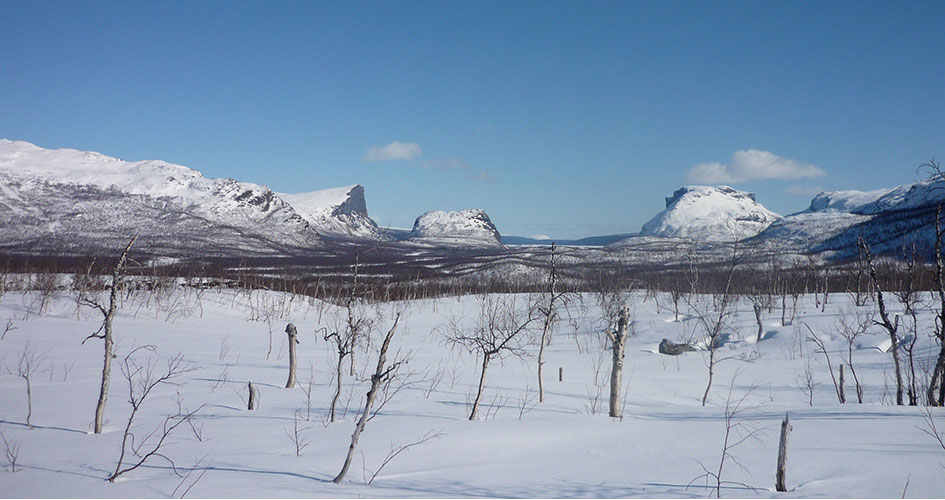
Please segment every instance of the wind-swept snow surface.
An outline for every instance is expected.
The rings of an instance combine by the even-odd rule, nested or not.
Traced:
[[[358,347],[355,377],[349,376],[346,359],[337,422],[326,423],[334,385],[334,350],[323,336],[345,322],[348,311],[316,300],[273,292],[177,289],[164,294],[139,292],[126,296],[115,323],[117,354],[103,435],[90,434],[102,363],[100,340],[81,341],[100,326],[100,313],[77,306],[67,292],[56,292],[44,305],[42,293],[7,293],[0,298],[0,329],[9,317],[13,327],[0,343],[0,431],[10,443],[20,443],[16,473],[0,452],[0,490],[5,497],[180,497],[185,490],[188,497],[709,497],[701,464],[716,471],[725,432],[724,403],[745,398],[739,421],[761,432],[729,451],[745,469],[728,460],[723,470],[722,497],[900,497],[942,497],[944,450],[926,433],[922,408],[890,406],[890,357],[865,340],[882,337],[875,327],[854,352],[857,375],[865,386],[865,404],[839,405],[822,355],[806,344],[807,324],[825,339],[835,368],[846,346],[835,333],[838,312],[854,308],[848,296],[835,294],[822,314],[810,296],[800,298],[795,325],[780,325],[780,312],[763,315],[764,339],[755,344],[756,323],[748,303],[739,303],[732,318],[707,407],[699,404],[707,377],[703,351],[672,357],[655,353],[661,340],[699,340],[698,322],[685,308],[678,323],[672,313],[639,294],[630,299],[635,321],[627,349],[623,420],[606,417],[610,354],[602,339],[603,323],[593,295],[587,295],[568,312],[574,323],[560,323],[546,352],[546,403],[537,404],[534,359],[509,357],[490,366],[479,421],[466,420],[478,383],[479,359],[445,345],[443,332],[450,324],[475,329],[482,299],[467,297],[365,306],[357,312],[374,321],[373,340]],[[159,386],[142,405],[132,429],[139,444],[170,415],[199,408],[192,424],[179,427],[154,458],[110,484],[104,480],[114,470],[129,409],[127,384],[118,368],[135,347],[154,346],[136,351],[133,359],[158,371],[178,352],[192,369],[173,384]],[[330,482],[341,467],[376,358],[377,343],[398,311],[405,313],[387,360],[411,358],[392,388],[401,387],[366,425],[352,470],[341,486]],[[312,387],[310,408],[303,389],[285,389],[288,337],[282,332],[289,320],[298,327],[299,386]],[[787,411],[791,416],[786,495],[774,492],[779,423]],[[24,380],[11,374],[25,350],[42,355],[42,362],[32,381],[32,431],[26,427],[27,400]],[[924,332],[934,323],[931,313],[922,312],[918,352],[923,364],[933,357],[935,348]],[[812,407],[797,384],[809,363],[815,383]],[[431,435],[437,436],[396,456],[368,483],[390,452]],[[246,410],[247,382],[260,388],[260,408]],[[296,422],[305,446],[298,457],[293,437]],[[945,429],[943,408],[931,409],[940,431]],[[690,301],[711,303],[711,297],[692,296]],[[524,307],[528,297],[517,296],[515,306]]]

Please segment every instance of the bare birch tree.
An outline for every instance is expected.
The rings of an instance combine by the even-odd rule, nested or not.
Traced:
[[[553,242],[551,248],[550,263],[551,267],[548,286],[550,286],[543,302],[539,307],[539,311],[543,319],[543,328],[540,343],[537,363],[539,398],[539,402],[544,402],[545,397],[545,393],[543,381],[543,372],[545,347],[550,344],[552,331],[556,322],[559,318],[555,303],[567,302],[567,294],[563,292],[559,292],[557,287],[558,283],[557,260],[556,246]]]
[[[706,348],[709,356],[706,364],[708,371],[708,379],[701,402],[705,407],[713,381],[716,364],[720,361],[717,351],[723,342],[723,334],[732,311],[731,310],[735,297],[731,292],[731,288],[735,271],[742,257],[737,241],[733,242],[731,258],[725,276],[721,292],[713,295],[711,308],[703,296],[701,301],[697,299],[696,290],[696,284],[698,277],[695,268],[691,268],[690,279],[693,292],[687,299],[690,308],[694,314],[698,324],[703,330]]]
[[[621,395],[621,385],[625,353],[626,342],[629,336],[629,327],[631,322],[629,308],[625,305],[620,311],[617,323],[615,329],[608,328],[605,332],[610,340],[612,345],[612,368],[610,382],[609,417],[622,418]]]
[[[899,357],[899,339],[897,331],[899,326],[899,314],[895,315],[895,321],[891,322],[887,313],[882,290],[879,283],[869,247],[862,238],[858,238],[858,244],[866,258],[869,274],[875,289],[879,314],[882,321],[874,321],[874,323],[884,328],[888,332],[891,344],[890,349],[890,353],[894,363],[895,376],[896,380],[896,405],[903,405],[903,383],[901,365]]]
[[[397,362],[386,368],[386,357],[391,341],[399,323],[401,315],[398,313],[391,328],[388,332],[381,346],[375,371],[371,378],[371,385],[367,394],[364,408],[356,425],[342,469],[333,480],[334,484],[341,483],[348,471],[361,434],[371,413],[371,409],[376,398],[379,386],[393,375],[401,363]]]
[[[859,308],[854,307],[852,310],[841,310],[836,323],[838,332],[845,340],[847,344],[847,364],[854,379],[855,388],[859,405],[863,403],[863,389],[854,367],[853,358],[853,353],[856,341],[860,336],[866,334],[869,329],[874,323],[872,311],[864,312]]]
[[[112,277],[112,281],[109,287],[109,300],[107,308],[95,300],[87,296],[82,298],[84,304],[98,309],[104,316],[102,326],[94,333],[85,339],[83,343],[91,338],[100,338],[104,340],[104,358],[99,398],[96,407],[94,421],[94,433],[101,433],[104,421],[104,414],[108,393],[111,371],[111,364],[114,354],[113,320],[117,312],[119,298],[118,294],[124,277],[124,269],[130,249],[138,237],[136,234],[129,242],[120,256],[115,266]]]
[[[480,378],[477,392],[468,420],[475,420],[484,390],[487,370],[493,358],[501,359],[506,354],[520,357],[525,354],[524,348],[527,343],[526,336],[528,328],[536,318],[536,309],[529,303],[524,311],[517,306],[515,298],[506,296],[501,297],[491,295],[479,298],[480,313],[472,333],[468,334],[464,326],[454,321],[448,328],[446,341],[450,344],[461,347],[481,358]]]
[[[28,339],[18,360],[16,371],[15,375],[25,380],[26,388],[28,408],[26,420],[26,424],[29,429],[34,429],[31,422],[32,412],[32,377],[40,368],[44,360],[45,355],[36,353],[30,344]]]
[[[939,301],[939,308],[936,316],[935,331],[935,336],[939,344],[939,353],[932,371],[932,375],[926,393],[928,404],[932,406],[942,406],[945,402],[945,262],[943,262],[943,240],[945,236],[945,229],[941,222],[942,205],[938,205],[936,213],[934,250],[935,256],[935,271],[936,289]],[[937,172],[941,173],[937,164],[933,160],[931,164]]]

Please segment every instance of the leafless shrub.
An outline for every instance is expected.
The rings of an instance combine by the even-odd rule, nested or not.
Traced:
[[[750,398],[756,386],[753,386],[741,396],[734,400],[734,381],[739,377],[737,372],[730,385],[723,412],[725,427],[725,432],[718,464],[713,470],[709,470],[702,462],[697,460],[704,473],[691,480],[689,486],[701,479],[705,479],[706,487],[713,487],[716,498],[721,498],[721,490],[724,485],[739,486],[755,490],[752,486],[741,482],[725,480],[723,476],[726,463],[730,461],[748,473],[747,467],[739,461],[733,453],[735,448],[749,440],[759,440],[759,436],[765,429],[759,426],[752,420],[743,418],[743,414],[759,407],[761,405],[751,403]]]
[[[855,384],[855,388],[859,405],[863,403],[863,389],[855,370],[853,360],[853,353],[856,340],[861,336],[867,333],[870,327],[875,323],[873,311],[869,310],[865,311],[860,308],[853,308],[853,310],[847,309],[842,309],[837,317],[836,326],[838,333],[843,337],[847,344],[847,364],[853,376]]]
[[[495,393],[492,397],[488,404],[483,405],[485,408],[485,413],[483,416],[483,420],[494,420],[499,410],[506,407],[511,398],[511,396],[501,393]]]
[[[385,467],[399,455],[414,447],[421,445],[442,435],[442,430],[438,431],[430,431],[425,434],[418,440],[407,444],[399,445],[390,444],[390,450],[380,465],[372,474],[367,483],[370,485]]]
[[[296,456],[301,456],[302,451],[311,443],[307,439],[302,436],[302,433],[310,429],[310,427],[304,427],[300,428],[299,423],[300,411],[296,410],[294,413],[293,424],[291,431],[288,429],[284,429],[287,435],[293,443]]]
[[[603,404],[603,396],[606,388],[607,380],[602,373],[605,355],[604,349],[599,349],[597,358],[592,360],[593,384],[587,388],[588,400],[585,404],[585,409],[589,415],[596,415],[602,412]]]
[[[204,457],[196,462],[182,478],[179,484],[171,494],[170,497],[183,499],[192,488],[199,482],[209,469],[209,468],[203,465],[203,460],[207,457]],[[201,470],[199,475],[191,481],[189,485],[182,491],[179,497],[176,496],[178,491],[186,484],[196,470]]]
[[[191,417],[187,422],[194,436],[199,442],[203,442],[204,427],[204,423],[196,424]],[[175,401],[178,408],[178,415],[185,415],[191,413],[189,410],[184,407],[183,398],[179,391],[178,391],[175,397]]]
[[[76,363],[74,362],[69,364],[63,363],[61,368],[62,370],[62,375],[60,379],[61,382],[66,382],[68,379],[71,372],[74,368]],[[55,366],[50,362],[48,371],[49,377],[49,382],[51,383],[55,382],[55,378],[56,372]]]
[[[940,431],[937,425],[932,411],[930,405],[923,408],[923,416],[925,424],[925,428],[920,428],[920,430],[934,439],[945,453],[945,430]]]
[[[525,391],[518,397],[519,420],[522,420],[523,416],[537,406],[538,402],[530,385],[526,385]]]
[[[28,408],[26,419],[26,424],[30,430],[34,428],[31,423],[32,409],[32,378],[37,372],[42,370],[45,354],[40,354],[35,351],[28,339],[18,359],[15,375],[23,379],[26,385],[26,389]]]
[[[232,348],[232,346],[229,341],[229,335],[226,335],[221,341],[218,358],[221,363],[225,363],[227,359]]]
[[[303,392],[306,409],[306,414],[305,421],[311,421],[311,412],[313,399],[312,398],[315,382],[315,373],[314,364],[310,363],[309,376],[305,382],[298,385],[299,389]]]
[[[13,473],[17,472],[17,463],[21,447],[22,441],[18,441],[8,440],[1,430],[0,433],[0,439],[2,439],[4,446],[6,459],[10,466]]]
[[[0,341],[4,340],[7,334],[17,329],[17,328],[14,324],[12,319],[7,319],[6,324],[2,333],[0,333]]]
[[[482,363],[477,394],[470,411],[469,420],[475,420],[483,394],[488,366],[493,358],[502,359],[507,355],[520,358],[526,355],[524,348],[527,344],[527,331],[532,322],[537,319],[536,308],[530,303],[523,307],[517,306],[515,296],[479,296],[479,315],[471,333],[467,333],[467,327],[453,317],[447,328],[447,343],[464,349],[480,358]]]
[[[434,372],[429,376],[425,378],[427,385],[423,390],[424,398],[428,400],[431,395],[438,387],[442,381],[447,371],[442,366],[438,366],[435,372]]]
[[[810,406],[813,406],[813,397],[815,389],[817,385],[814,380],[811,359],[808,357],[805,361],[803,374],[796,377],[796,381],[799,388],[807,397]]]
[[[133,350],[124,358],[121,370],[128,384],[129,392],[129,400],[132,410],[124,430],[120,452],[115,471],[109,476],[108,481],[113,482],[122,474],[135,470],[152,457],[164,458],[177,473],[174,462],[161,451],[165,442],[175,429],[191,419],[204,405],[186,414],[167,415],[163,423],[140,439],[137,439],[132,429],[135,417],[146,399],[157,386],[164,384],[177,385],[173,380],[195,369],[184,365],[182,353],[168,360],[166,369],[159,373],[155,372],[156,366],[152,357],[143,364],[139,364],[133,357],[141,349],[153,351],[153,346],[143,346]],[[124,468],[124,459],[129,451],[136,457],[136,462]]]
[[[809,325],[805,323],[805,327],[809,330],[810,335],[806,338],[815,345],[817,349],[815,352],[823,353],[827,363],[829,373],[833,382],[838,400],[841,404],[845,403],[844,397],[834,374],[831,361],[829,355],[829,353],[822,339],[811,329]]]

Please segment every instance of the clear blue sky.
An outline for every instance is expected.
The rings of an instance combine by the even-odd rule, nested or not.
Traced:
[[[417,214],[434,209],[484,208],[505,234],[545,233],[560,238],[635,231],[663,207],[663,197],[694,179],[691,169],[697,164],[718,163],[735,188],[753,191],[766,207],[783,214],[804,209],[815,189],[873,189],[915,181],[915,166],[932,157],[945,158],[945,2],[454,2],[80,2],[0,1],[0,137],[33,142],[42,147],[93,150],[128,160],[161,159],[198,169],[209,177],[229,177],[267,185],[277,191],[298,192],[358,183],[365,185],[369,211],[379,224],[409,228]],[[736,151],[754,149],[772,153],[777,169],[753,174],[757,165],[732,159]]]

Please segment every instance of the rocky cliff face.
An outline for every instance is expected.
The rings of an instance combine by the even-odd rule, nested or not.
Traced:
[[[388,232],[378,227],[368,215],[363,185],[354,185],[345,187],[295,194],[278,193],[280,197],[288,203],[323,236],[342,239],[392,241],[392,238]]]
[[[703,241],[733,241],[756,235],[781,217],[768,210],[756,201],[753,193],[744,192],[725,186],[712,187],[702,186],[688,186],[675,191],[672,196],[666,198],[666,208],[643,226],[640,234],[646,236],[680,237]]]

